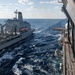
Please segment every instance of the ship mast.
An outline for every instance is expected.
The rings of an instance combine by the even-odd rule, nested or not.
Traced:
[[[18,10],[17,10],[13,13],[15,13],[15,19],[17,19]]]

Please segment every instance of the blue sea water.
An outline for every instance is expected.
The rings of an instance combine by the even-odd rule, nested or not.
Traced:
[[[0,72],[4,74],[2,75],[61,75],[61,72],[59,64],[63,61],[62,60],[57,58],[54,54],[55,54],[55,50],[58,49],[60,52],[62,49],[62,48],[60,44],[59,45],[58,40],[60,33],[60,32],[52,30],[54,29],[52,28],[63,27],[64,27],[66,22],[65,19],[24,19],[27,21],[31,24],[31,27],[35,29],[35,31],[32,36],[31,36],[25,40],[22,41],[18,43],[12,47],[10,47],[4,50],[8,50],[7,51],[0,59]],[[3,23],[2,21],[4,20],[0,20],[1,23]],[[5,66],[3,65],[8,64]],[[2,70],[3,69],[5,70]]]

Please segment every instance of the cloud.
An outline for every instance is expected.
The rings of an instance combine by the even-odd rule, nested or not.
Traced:
[[[43,1],[41,2],[39,3],[41,4],[49,4],[50,2]]]
[[[28,0],[18,0],[19,3],[23,4],[27,4],[28,2]]]
[[[54,1],[41,1],[40,4],[61,4],[56,0],[52,0]]]
[[[56,0],[52,0],[54,1],[50,1],[50,4],[61,4]]]
[[[29,11],[34,10],[34,6],[32,6],[27,9],[25,10]]]
[[[35,2],[29,2],[26,4],[31,5],[35,4],[33,3]]]
[[[33,6],[32,6],[28,8],[27,7],[26,11],[37,11],[38,9]]]
[[[51,9],[40,8],[36,8],[34,5],[24,10],[29,11],[40,11],[38,12],[42,11],[40,12],[44,11],[42,12],[47,11],[51,11]]]
[[[0,4],[0,8],[4,7],[8,7],[8,5],[2,4]]]
[[[19,0],[17,1],[21,4],[25,4],[32,5],[35,3],[28,0]]]

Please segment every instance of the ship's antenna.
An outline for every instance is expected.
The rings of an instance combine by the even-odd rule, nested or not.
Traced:
[[[15,15],[16,20],[17,18],[18,10],[16,9],[15,13],[14,11]]]

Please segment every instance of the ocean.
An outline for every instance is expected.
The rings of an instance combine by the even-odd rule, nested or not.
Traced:
[[[59,38],[61,34],[60,34],[61,32],[53,30],[53,28],[64,27],[66,22],[66,20],[64,19],[25,19],[25,21],[28,21],[31,25],[31,27],[35,29],[35,30],[32,36],[31,36],[25,40],[22,41],[18,43],[11,47],[4,49],[5,50],[8,52],[5,52],[3,56],[0,59],[0,75],[61,75],[62,73],[62,71],[60,69],[60,63],[62,63],[62,59],[55,56],[55,50],[58,50],[61,54],[62,50],[62,46],[58,43],[58,38]],[[4,22],[3,22],[4,20],[0,20],[0,23],[4,24]]]

